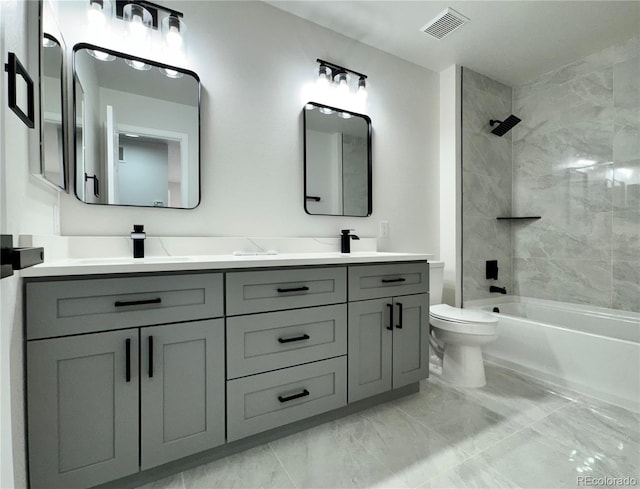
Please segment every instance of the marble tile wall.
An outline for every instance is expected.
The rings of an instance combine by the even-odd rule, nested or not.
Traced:
[[[513,112],[523,120],[513,131],[513,213],[542,215],[541,221],[512,224],[513,291],[518,295],[576,303],[584,303],[624,310],[640,311],[640,38],[636,37],[626,43],[612,47],[542,76],[531,83],[513,89]]]
[[[463,301],[486,298],[490,297],[489,285],[498,285],[506,288],[509,293],[512,289],[512,249],[510,225],[504,221],[496,221],[497,216],[510,214],[512,190],[512,150],[511,133],[498,137],[490,133],[490,119],[503,119],[512,113],[512,88],[463,67],[462,74],[462,176]],[[486,260],[498,260],[499,280],[485,280],[485,264]]]

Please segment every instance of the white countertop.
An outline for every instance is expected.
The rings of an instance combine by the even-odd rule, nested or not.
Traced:
[[[433,257],[429,254],[364,251],[345,254],[334,252],[286,253],[270,255],[258,254],[238,256],[227,254],[192,256],[155,256],[139,259],[124,257],[69,259],[47,262],[21,271],[21,277],[44,277],[147,272],[164,272],[248,268],[294,266],[327,265],[413,261],[425,261]]]

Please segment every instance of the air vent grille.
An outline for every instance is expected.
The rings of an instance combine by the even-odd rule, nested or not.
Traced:
[[[469,21],[469,19],[451,8],[447,8],[423,27],[421,30],[427,34],[439,40],[446,36]]]

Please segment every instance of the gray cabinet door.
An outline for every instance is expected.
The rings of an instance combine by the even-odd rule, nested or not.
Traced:
[[[393,385],[394,389],[416,382],[428,377],[429,369],[429,294],[420,294],[394,298],[393,366]]]
[[[393,331],[387,328],[391,327],[392,298],[348,303],[348,401],[352,402],[390,390],[392,386],[392,343]]]
[[[27,348],[28,432],[30,488],[85,488],[132,474],[139,470],[138,449],[139,420],[138,329],[132,329],[73,337],[28,342]]]
[[[143,470],[223,444],[225,440],[225,352],[224,321],[220,319],[141,328],[141,466]]]

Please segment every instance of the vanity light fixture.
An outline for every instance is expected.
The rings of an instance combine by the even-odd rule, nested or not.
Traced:
[[[333,110],[327,107],[320,107],[320,112],[327,115],[333,114]]]
[[[131,41],[137,44],[147,42],[150,30],[153,24],[151,13],[143,5],[136,3],[129,3],[123,7],[123,19],[129,22],[128,27],[129,36]]]
[[[317,61],[320,65],[318,72],[319,77],[318,80],[319,83],[329,82],[331,74],[334,82],[343,93],[349,93],[350,75],[352,75],[358,79],[357,93],[361,96],[366,96],[366,83],[367,75],[355,71],[327,61],[318,58]]]
[[[339,112],[338,116],[344,119],[348,119],[352,118],[352,115],[350,113],[346,112]]]

